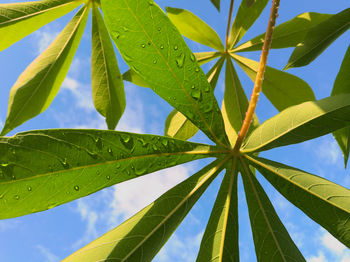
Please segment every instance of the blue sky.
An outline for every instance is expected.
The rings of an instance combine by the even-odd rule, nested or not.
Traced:
[[[50,262],[59,261],[73,252],[117,225],[155,199],[167,190],[204,166],[209,160],[201,160],[154,173],[101,191],[92,195],[47,211],[17,218],[0,221],[0,261],[9,262],[26,261],[30,262],[45,261]],[[10,134],[26,130],[52,128],[92,128],[107,129],[104,120],[95,111],[92,105],[90,79],[91,27],[88,22],[82,41],[67,77],[57,97],[46,112],[22,125]],[[270,197],[280,217],[296,243],[309,262],[335,261],[350,262],[350,252],[329,234],[289,203],[259,175],[258,177]],[[350,183],[349,169],[344,170],[342,155],[333,138],[328,135],[317,139],[288,147],[271,150],[260,155],[324,177],[349,188]],[[28,65],[56,36],[73,15],[70,14],[46,26],[4,51],[0,53],[0,74],[2,95],[0,97],[0,128],[6,119],[8,97],[11,87],[19,75]],[[154,261],[194,261],[196,256],[202,235],[222,177],[221,175],[214,182],[158,255]],[[164,123],[171,107],[148,89],[137,87],[129,83],[125,83],[127,106],[125,113],[116,130],[163,135]],[[318,99],[328,96],[350,39],[350,33],[346,32],[315,61],[307,67],[287,71],[302,78],[310,84]],[[222,13],[218,13],[208,0],[155,0],[161,7],[170,6],[188,9],[200,17],[216,30],[224,40],[229,0],[222,0]],[[286,1],[282,0],[277,24],[288,20],[303,12],[336,13],[350,6],[348,1],[302,0]],[[244,193],[240,182],[239,191],[240,257],[243,262],[256,261]],[[271,50],[269,65],[279,69],[284,68],[292,49]],[[257,112],[261,122],[278,113],[263,95],[258,104]],[[245,36],[243,42],[265,31],[270,3],[261,17]],[[246,92],[250,94],[253,85],[246,75],[236,66]],[[216,91],[216,95],[220,104],[223,96],[224,80],[221,74]],[[193,51],[210,51],[208,47],[186,40]],[[191,141],[209,142],[202,134],[198,134]],[[127,67],[118,54],[119,65],[122,72],[127,71]],[[243,54],[249,58],[258,59],[259,52]],[[202,68],[207,71],[212,62]],[[235,11],[239,7],[236,0]],[[2,1],[5,3],[16,1]]]

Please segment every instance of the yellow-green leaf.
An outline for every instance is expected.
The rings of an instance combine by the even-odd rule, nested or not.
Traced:
[[[211,27],[198,17],[189,11],[183,9],[168,7],[165,8],[170,19],[178,29],[182,35],[194,41],[213,48],[220,51],[224,51],[224,47],[220,38],[217,34]]]
[[[93,4],[92,29],[92,55],[91,59],[92,71],[92,95],[95,107],[100,114],[105,117],[109,129],[114,130],[122,115],[125,109],[126,104],[125,97],[124,87],[121,73],[120,72],[112,43],[100,12],[95,4]]]
[[[211,51],[212,52],[200,52],[194,53],[196,59],[200,65],[202,65],[211,61],[214,59],[219,57],[223,55],[219,52],[215,52]]]
[[[0,39],[0,52],[41,27],[66,14],[84,2],[83,0],[43,0],[41,1],[17,3],[0,4],[0,35],[2,36]]]
[[[53,100],[65,78],[78,46],[86,24],[89,13],[89,7],[82,7],[65,28],[44,52],[31,63],[20,76],[10,91],[10,95],[7,116],[1,135],[5,135],[16,127],[46,110]]]
[[[226,160],[220,160],[215,161],[186,180],[165,193],[154,202],[120,225],[84,247],[62,261],[67,262],[77,262],[116,261],[133,262],[140,261],[145,262],[152,261],[153,258],[175,230],[212,181],[222,169],[222,167]]]

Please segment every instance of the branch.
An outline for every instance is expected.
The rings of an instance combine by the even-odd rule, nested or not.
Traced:
[[[276,19],[278,16],[278,11],[280,0],[273,0],[273,2],[271,10],[268,24],[266,33],[259,64],[258,71],[256,77],[253,91],[251,97],[248,109],[240,131],[237,138],[233,151],[234,153],[238,153],[245,137],[246,136],[254,115],[259,96],[260,92],[261,92],[264,75],[266,67],[267,61],[268,56],[272,40],[273,31],[275,26]]]

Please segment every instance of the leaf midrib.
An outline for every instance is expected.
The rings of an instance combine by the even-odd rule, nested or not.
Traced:
[[[227,146],[220,141],[216,136],[207,122],[201,113],[193,102],[193,101],[176,75],[162,54],[154,43],[153,40],[147,32],[138,18],[128,4],[126,0],[123,0],[129,11],[133,16],[135,20],[139,25],[153,46],[154,48],[162,59],[165,64],[168,68],[175,79],[176,80],[183,91],[192,105],[195,109],[203,122],[206,126],[208,130],[211,134],[217,143],[221,144],[222,145],[227,148]],[[149,0],[152,1],[154,0]]]

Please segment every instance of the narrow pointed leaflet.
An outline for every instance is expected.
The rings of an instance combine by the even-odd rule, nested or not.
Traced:
[[[328,19],[320,23],[309,31],[305,37],[304,41],[299,45],[295,48],[285,68],[286,69],[293,67],[299,67],[304,66],[310,63],[315,59],[332,43],[341,35],[345,32],[350,28],[350,8],[348,8],[339,13],[332,16]]]
[[[191,121],[186,118],[183,114],[176,110],[173,110],[168,116],[166,120],[165,127],[165,135],[183,140],[187,140],[194,136],[199,130]],[[225,59],[220,58],[215,65],[211,68],[207,74],[208,80],[213,90],[215,90],[216,85]]]
[[[16,3],[0,4],[0,35],[2,36],[0,39],[0,52],[41,27],[62,16],[68,13],[85,1],[81,0],[44,0],[42,1]]]
[[[153,0],[123,0],[119,1],[107,0],[101,0],[102,8],[107,27],[124,60],[149,86],[156,93],[193,122],[197,126],[213,141],[224,146],[228,145],[226,134],[222,132],[224,125],[220,110],[214,95],[210,90],[210,86],[205,75],[201,69],[193,54],[176,28],[169,19]]]
[[[89,7],[84,5],[80,10],[72,19],[62,32],[56,38],[46,50],[30,64],[20,76],[10,91],[9,103],[6,121],[1,134],[4,135],[23,123],[46,110],[55,97],[61,85],[65,78],[85,28],[89,13]]]
[[[269,100],[276,108],[277,110],[281,111],[291,106],[299,104],[303,102],[315,100],[315,96],[312,89],[305,81],[301,79],[296,76],[290,74],[267,66],[266,69],[262,86],[262,91]],[[235,61],[245,72],[249,76],[252,81],[254,81],[258,70],[259,63],[255,61],[238,55],[232,54],[232,56]]]
[[[189,178],[165,193],[154,202],[120,225],[71,255],[63,261],[66,262],[73,262],[118,261],[128,262],[140,261],[145,262],[152,261],[153,258],[175,230],[209,185],[222,169],[227,159],[218,159]]]
[[[100,12],[95,4],[93,4],[92,29],[92,55],[91,59],[92,73],[92,94],[95,107],[99,113],[105,117],[109,129],[114,130],[125,109],[126,104],[125,97],[124,87],[121,73],[120,72],[112,43]]]
[[[246,163],[241,158],[242,170],[242,178],[247,202],[248,206],[249,214],[255,247],[257,261],[262,262],[297,262],[306,261],[301,253],[291,238],[288,232],[279,218],[273,206],[265,192],[256,178],[250,171]]]
[[[306,102],[286,109],[275,116],[267,120],[254,130],[246,140],[243,145],[243,152],[262,151],[277,147],[298,143],[318,137],[319,137],[345,127],[350,126],[350,94],[343,94],[315,101]]]
[[[266,179],[289,201],[301,210],[312,219],[331,233],[336,238],[350,249],[350,190],[325,179],[320,177],[289,166],[266,159],[246,156],[249,160]]]
[[[240,39],[244,36],[247,31],[254,23],[266,6],[269,0],[257,0],[251,5],[249,6],[250,0],[242,0],[236,16],[231,28],[229,36],[229,41],[228,41],[230,49],[238,43]]]
[[[198,256],[196,262],[239,262],[238,222],[238,206],[237,183],[237,177],[238,173],[237,164],[237,157],[228,161],[227,169],[213,208],[204,234],[202,239]]]
[[[332,96],[342,94],[350,93],[350,44],[343,59],[343,60],[339,71],[335,80],[332,92]],[[334,132],[333,134],[339,145],[341,149],[343,154],[345,167],[347,166],[349,156],[350,146],[350,129],[349,127],[341,129]]]
[[[202,20],[189,11],[182,9],[169,7],[165,7],[170,20],[175,25],[182,35],[194,41],[220,51],[224,51],[224,47],[220,38],[214,30]]]
[[[323,14],[312,12],[306,12],[308,13],[303,13],[290,20],[279,25],[275,27],[271,45],[271,49],[278,48],[282,48],[295,47],[304,41],[305,37],[309,30],[325,20],[329,19],[333,15],[327,14]],[[259,51],[262,48],[264,40],[264,33],[263,33],[244,43],[232,49],[232,52]]]
[[[0,138],[0,152],[4,152],[0,156],[0,219],[23,215],[48,209],[53,207],[93,193],[103,188],[162,169],[201,158],[218,156],[223,152],[209,146],[182,141],[160,136],[144,135],[113,131],[81,130],[59,129],[55,130],[44,130],[21,133],[9,138]]]

